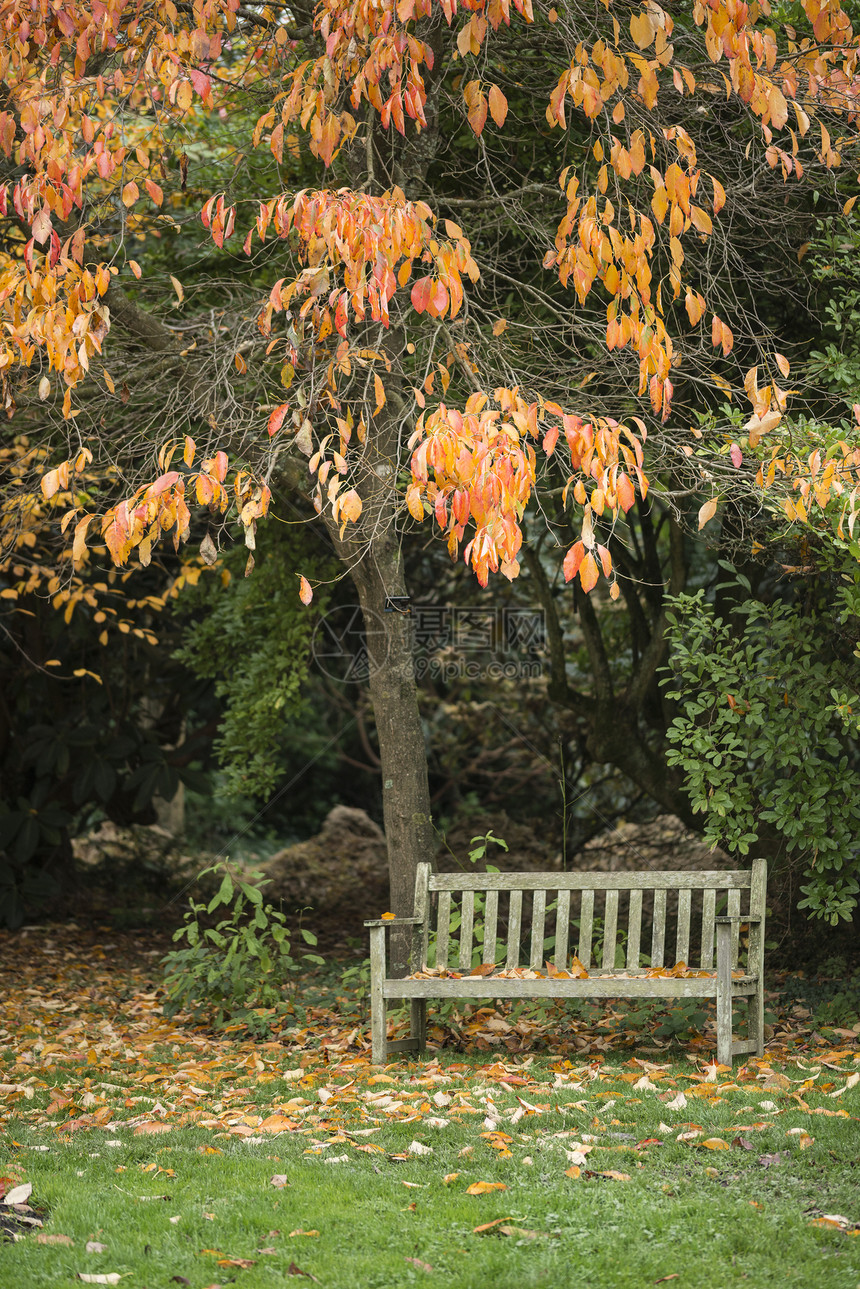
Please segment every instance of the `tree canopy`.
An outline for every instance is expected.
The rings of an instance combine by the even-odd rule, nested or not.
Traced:
[[[548,7],[489,0],[250,6],[239,3],[50,5],[10,2],[2,9],[0,148],[2,391],[18,457],[42,478],[35,488],[23,477],[4,510],[3,593],[11,601],[40,590],[99,614],[86,589],[94,560],[148,566],[163,535],[199,545],[199,561],[212,564],[236,524],[253,563],[259,523],[271,515],[301,523],[318,514],[367,616],[406,596],[406,550],[432,524],[486,586],[491,573],[526,577],[548,616],[552,698],[575,713],[593,758],[614,763],[662,803],[690,816],[681,782],[668,772],[662,743],[669,718],[657,679],[667,651],[664,590],[677,594],[697,575],[691,535],[719,522],[719,555],[735,559],[787,542],[852,547],[860,491],[856,426],[822,412],[820,385],[803,359],[818,333],[813,267],[823,232],[852,228],[857,189],[858,36],[839,0],[772,7],[768,1]],[[389,845],[399,857],[393,907],[407,905],[415,861],[427,850],[430,808],[425,752],[406,616],[388,613],[369,683],[377,723]],[[32,515],[58,519],[69,542],[50,559],[27,557]],[[563,620],[574,611],[590,675],[587,693],[568,664]],[[628,642],[616,655],[601,578],[627,624]],[[295,567],[299,599],[311,603],[313,570]],[[573,599],[561,600],[559,578],[574,583]]]

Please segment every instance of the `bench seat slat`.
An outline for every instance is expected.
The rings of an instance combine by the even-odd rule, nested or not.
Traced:
[[[585,980],[559,980],[555,977],[530,980],[491,977],[431,978],[420,980],[385,980],[382,992],[386,998],[541,998],[589,997],[598,998],[638,997],[715,997],[717,977],[684,979],[639,977],[619,980],[610,973],[605,976],[591,975]],[[754,977],[745,977],[732,980],[732,997],[741,997],[751,995],[758,985]]]

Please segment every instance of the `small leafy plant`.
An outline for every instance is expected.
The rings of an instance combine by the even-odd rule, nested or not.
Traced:
[[[223,874],[219,888],[207,904],[191,901],[184,925],[172,936],[175,943],[185,940],[185,946],[168,952],[163,959],[166,1015],[172,1016],[181,1010],[188,1012],[194,1020],[210,1024],[217,1029],[243,1027],[250,1033],[262,1036],[272,1031],[272,1021],[295,1007],[283,994],[289,977],[298,970],[299,962],[293,956],[285,915],[270,904],[264,904],[261,889],[268,882],[256,880],[260,875],[251,869],[241,877],[235,867],[224,861],[203,871],[200,876]],[[316,937],[304,927],[299,932],[306,944],[316,945]],[[314,953],[302,953],[301,958],[319,965],[324,960]],[[205,923],[219,908],[225,915],[213,926]]]

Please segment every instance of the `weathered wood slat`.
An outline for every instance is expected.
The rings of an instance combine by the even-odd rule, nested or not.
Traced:
[[[703,902],[702,936],[701,947],[701,968],[707,970],[713,968],[714,956],[714,925],[716,901],[716,890],[709,889],[704,891]]]
[[[485,901],[484,925],[483,960],[484,964],[496,961],[496,947],[498,916],[498,907],[499,895],[498,890],[488,890]]]
[[[581,980],[547,977],[531,980],[479,977],[390,980],[384,982],[385,998],[541,998],[593,997],[598,998],[641,997],[714,997],[716,992],[716,977],[679,979],[668,977],[639,976],[620,980],[610,973],[605,976],[593,975]],[[744,997],[754,993],[757,984],[739,979],[732,982],[732,997]]]
[[[656,968],[664,966],[667,890],[657,888],[654,892],[654,903],[652,933],[651,966]]]
[[[429,884],[431,865],[425,861],[417,864],[414,903],[414,916],[419,920],[414,932],[412,944],[413,954],[413,969],[424,968],[427,964],[429,941],[429,909],[430,905]]]
[[[626,964],[628,970],[638,969],[640,964],[640,953],[642,906],[643,893],[641,889],[637,889],[630,892],[628,919],[628,934]]]
[[[520,888],[511,891],[509,913],[507,951],[506,965],[508,970],[519,965],[519,956],[522,912],[523,892]]]
[[[430,879],[430,891],[494,890],[544,890],[658,889],[705,889],[713,887],[719,890],[746,889],[750,888],[750,874],[746,872],[703,871],[699,872],[650,871],[605,873],[575,872],[566,873],[548,872],[514,873],[434,873]]]
[[[604,930],[602,964],[604,968],[612,968],[615,963],[618,915],[619,891],[611,888],[606,890],[606,897],[604,919]]]
[[[584,968],[589,968],[591,959],[591,946],[593,925],[594,893],[593,889],[584,889],[582,897],[577,955]]]
[[[726,923],[718,922],[716,929],[717,968],[716,1007],[717,1042],[717,1059],[719,1063],[731,1065],[732,1037],[732,964],[731,949],[732,927]]]
[[[444,890],[439,893],[437,917],[437,931],[435,964],[437,968],[448,965],[449,932],[451,903],[451,890]]]
[[[538,970],[543,964],[543,943],[545,932],[546,890],[538,890],[534,892],[532,912],[532,921],[529,962],[531,969]]]
[[[739,939],[740,926],[736,921],[731,928],[731,963],[732,969],[736,968],[738,963]],[[741,898],[739,890],[729,890],[728,895],[728,903],[727,912],[729,916],[737,917],[740,913]]]
[[[571,893],[569,889],[565,889],[558,892],[558,903],[556,917],[555,967],[559,971],[566,970],[567,962],[569,939],[570,911],[570,899]]]
[[[474,905],[475,895],[473,891],[465,891],[462,896],[460,937],[458,962],[460,969],[470,969],[472,964],[472,949],[474,918]]]
[[[691,918],[691,890],[688,888],[679,890],[678,901],[678,909],[675,962],[689,963],[690,922]]]

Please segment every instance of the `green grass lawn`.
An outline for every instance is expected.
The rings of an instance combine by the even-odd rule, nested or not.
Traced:
[[[118,1274],[129,1289],[236,1284],[241,1289],[316,1281],[332,1289],[438,1283],[472,1289],[523,1289],[527,1286],[636,1289],[663,1281],[681,1288],[804,1285],[814,1289],[859,1289],[860,1275],[860,1173],[860,1081],[851,1085],[860,1063],[852,1051],[827,1064],[748,1067],[739,1084],[724,1070],[711,1082],[693,1061],[568,1063],[544,1057],[450,1058],[389,1066],[382,1077],[359,1058],[331,1066],[269,1044],[256,1059],[246,1043],[231,1068],[227,1049],[180,1061],[165,1048],[149,1088],[140,1072],[80,1065],[77,1091],[66,1066],[18,1101],[4,1125],[0,1177],[33,1185],[31,1201],[45,1225],[0,1248],[0,1284],[6,1289],[80,1285],[79,1275]],[[467,1188],[482,1181],[504,1186],[475,1195]],[[60,1235],[72,1243],[40,1243]]]

